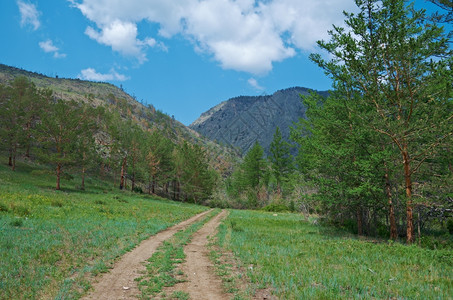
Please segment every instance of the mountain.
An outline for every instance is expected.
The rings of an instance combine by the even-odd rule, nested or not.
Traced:
[[[13,79],[19,76],[27,77],[30,80],[39,88],[50,88],[53,92],[54,97],[60,99],[70,101],[68,100],[82,101],[96,107],[101,105],[113,110],[119,111],[123,119],[131,119],[136,123],[141,125],[145,131],[153,128],[157,128],[168,138],[177,143],[185,140],[191,143],[196,143],[202,145],[208,152],[213,166],[217,169],[227,169],[230,164],[229,162],[237,159],[236,153],[227,147],[219,145],[208,139],[157,109],[152,104],[146,105],[139,102],[132,96],[127,93],[121,88],[109,83],[88,81],[77,79],[51,77],[2,64],[0,64],[0,84],[8,85]]]
[[[312,90],[301,87],[293,87],[286,89],[280,90],[271,95],[259,96],[239,96],[220,103],[216,106],[205,112],[188,127],[218,143],[229,145],[238,150],[241,155],[245,154],[253,145],[257,140],[268,154],[270,146],[276,127],[280,128],[283,137],[288,141],[290,133],[289,127],[300,118],[305,118],[305,108],[301,100],[301,95],[308,95]],[[317,92],[325,97],[329,92]]]

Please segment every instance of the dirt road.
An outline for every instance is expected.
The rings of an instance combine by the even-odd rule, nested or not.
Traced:
[[[107,299],[111,300],[118,299],[136,299],[140,293],[135,280],[146,270],[145,261],[150,258],[163,241],[169,238],[178,231],[183,229],[205,216],[210,211],[206,211],[161,232],[144,241],[138,246],[130,252],[126,253],[115,265],[113,269],[108,273],[104,274],[93,286],[94,290],[88,295],[82,299]]]
[[[209,253],[207,247],[209,236],[213,236],[216,232],[219,225],[223,218],[227,215],[227,211],[224,210],[208,222],[198,231],[194,234],[190,243],[184,248],[184,252],[186,255],[186,260],[179,268],[183,271],[186,276],[186,282],[180,283],[171,288],[171,291],[183,291],[189,294],[191,299],[201,300],[205,299],[209,300],[214,299],[219,300],[226,299],[230,299],[231,295],[225,294],[222,289],[222,283],[220,278],[215,273],[214,267],[208,256]]]

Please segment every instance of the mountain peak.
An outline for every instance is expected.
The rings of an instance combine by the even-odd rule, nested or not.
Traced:
[[[255,96],[243,96],[235,97],[223,102],[205,112],[196,120],[192,123],[189,127],[214,141],[232,146],[238,150],[241,154],[245,154],[254,144],[256,140],[261,144],[267,153],[269,153],[269,149],[276,127],[280,128],[283,136],[287,141],[289,138],[289,127],[300,118],[305,118],[305,108],[301,100],[301,95],[307,95],[313,90],[302,87],[292,87],[286,89],[278,90],[273,95]],[[326,95],[327,91],[318,93]]]

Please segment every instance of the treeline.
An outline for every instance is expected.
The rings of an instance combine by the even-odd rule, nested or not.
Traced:
[[[80,189],[85,189],[85,177],[88,172],[102,178],[110,178],[118,188],[157,194],[178,200],[198,202],[206,200],[211,194],[217,178],[217,173],[209,167],[206,152],[201,146],[176,139],[169,139],[158,126],[153,126],[152,121],[138,120],[132,116],[126,118],[121,114],[125,110],[114,106],[93,106],[82,101],[64,101],[56,98],[50,89],[39,89],[25,77],[17,77],[8,85],[0,85],[0,129],[1,151],[5,153],[12,171],[16,170],[16,157],[23,157],[37,160],[52,166],[55,173],[57,190],[61,189],[61,180],[65,174],[80,174]],[[109,99],[114,103],[122,103],[121,99]]]
[[[227,183],[227,191],[241,191],[247,185],[249,205],[259,207],[281,203],[287,207],[305,210],[322,214],[330,223],[349,228],[360,235],[386,236],[393,240],[403,236],[410,244],[423,232],[453,230],[453,142],[453,60],[448,36],[438,23],[402,0],[357,0],[358,14],[345,13],[346,28],[334,27],[330,32],[330,41],[319,41],[319,46],[329,54],[329,60],[316,53],[310,57],[332,78],[334,89],[327,98],[314,94],[303,99],[307,109],[307,120],[302,120],[292,128],[291,137],[299,152],[292,164],[285,146],[274,147],[267,164],[257,163],[265,161],[255,145]],[[246,161],[256,156],[253,168],[260,173],[250,171],[251,165]],[[279,144],[278,128],[272,144]]]

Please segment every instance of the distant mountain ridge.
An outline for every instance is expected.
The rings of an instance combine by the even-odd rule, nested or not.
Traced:
[[[306,109],[301,100],[301,95],[307,95],[313,90],[302,87],[293,87],[280,90],[271,95],[259,96],[241,96],[230,99],[221,103],[205,112],[189,126],[192,129],[212,140],[235,147],[243,156],[253,145],[257,141],[261,144],[267,153],[269,153],[270,144],[277,125],[280,129],[284,139],[289,140],[290,131],[289,127],[300,118],[305,118],[305,113]],[[328,91],[319,92],[319,94],[327,97]]]

